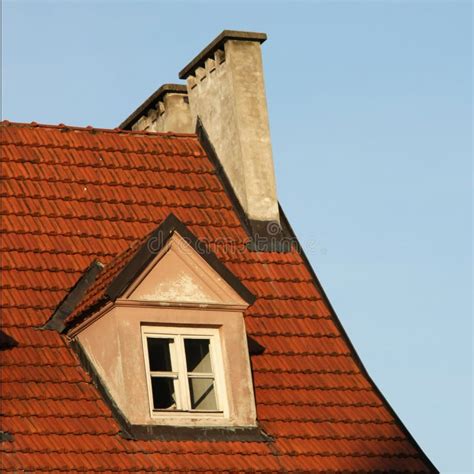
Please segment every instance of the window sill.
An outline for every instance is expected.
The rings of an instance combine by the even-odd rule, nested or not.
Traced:
[[[224,416],[224,412],[221,410],[210,411],[200,410],[165,410],[167,409],[159,410],[152,410],[152,418],[171,418],[176,417],[180,418],[183,417],[192,418],[196,418],[219,417],[220,418]]]

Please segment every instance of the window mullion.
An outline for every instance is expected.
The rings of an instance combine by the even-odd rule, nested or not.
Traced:
[[[189,411],[191,409],[191,405],[189,391],[186,362],[186,358],[184,346],[184,338],[180,334],[177,338],[178,343],[177,347],[178,353],[179,374],[178,375],[180,382],[179,381],[181,399],[183,404],[182,409]]]
[[[176,337],[172,337],[173,343],[170,349],[171,366],[173,373],[173,383],[176,399],[176,406],[177,410],[182,409],[182,403],[179,392],[180,388],[179,377],[179,367],[178,363],[179,357],[177,345],[178,345],[178,341]]]

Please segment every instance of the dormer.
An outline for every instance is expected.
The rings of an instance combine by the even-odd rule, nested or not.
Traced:
[[[137,245],[118,257],[103,269],[84,294],[72,296],[76,308],[66,316],[63,323],[68,337],[80,351],[118,412],[130,427],[163,427],[256,429],[257,422],[248,346],[243,313],[255,298],[202,242],[196,239],[176,217],[170,216],[157,230]],[[62,305],[72,305],[67,297]]]

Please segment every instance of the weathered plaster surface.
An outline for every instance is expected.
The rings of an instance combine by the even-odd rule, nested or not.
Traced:
[[[222,303],[241,302],[241,298],[230,288],[214,270],[210,269],[201,257],[178,235],[174,235],[171,240],[144,271],[126,294],[129,299],[136,300],[159,301],[209,303]]]
[[[194,75],[188,77],[187,82],[190,108],[194,121],[199,116],[240,201],[250,220],[279,221],[278,209],[268,116],[264,84],[262,59],[260,43],[251,41],[241,41],[227,40],[224,45],[224,51],[218,51],[205,62],[205,67],[197,69]]]

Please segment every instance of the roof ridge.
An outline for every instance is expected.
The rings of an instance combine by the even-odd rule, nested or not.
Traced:
[[[0,121],[0,127],[38,128],[43,128],[56,130],[71,131],[95,133],[102,133],[121,134],[131,136],[146,136],[168,138],[193,138],[197,139],[197,134],[193,133],[163,132],[156,132],[140,131],[126,130],[116,127],[112,129],[90,126],[92,125],[80,126],[67,125],[62,123],[58,124],[48,124],[33,122],[28,123],[26,122],[13,122],[8,120]]]

